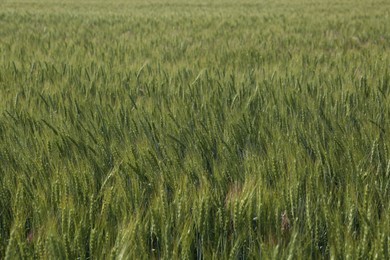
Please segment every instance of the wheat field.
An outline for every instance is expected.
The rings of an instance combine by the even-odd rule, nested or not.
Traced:
[[[1,0],[0,5],[0,259],[390,259],[390,2],[378,0],[238,0],[149,0],[108,1],[98,0]]]

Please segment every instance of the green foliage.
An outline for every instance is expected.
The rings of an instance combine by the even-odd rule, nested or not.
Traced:
[[[389,3],[385,1],[307,1],[303,0],[239,1],[226,0],[191,2],[187,0],[169,1],[79,1],[39,0],[31,2],[5,0],[0,5],[0,259],[31,258],[56,259],[206,259],[311,258],[388,259],[390,238],[390,73]]]

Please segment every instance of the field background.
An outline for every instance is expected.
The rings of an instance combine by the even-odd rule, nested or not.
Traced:
[[[50,0],[24,1],[0,0],[0,259],[34,258],[51,259],[210,259],[309,258],[390,259],[390,1],[351,0],[201,1],[65,1]]]

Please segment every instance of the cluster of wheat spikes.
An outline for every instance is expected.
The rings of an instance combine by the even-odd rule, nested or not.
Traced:
[[[36,258],[49,259],[244,259],[275,258],[306,259],[311,258],[390,259],[390,217],[390,1],[308,1],[304,0],[248,1],[217,0],[196,3],[188,0],[134,1],[77,1],[38,0],[31,3],[5,0],[0,3],[0,259]]]

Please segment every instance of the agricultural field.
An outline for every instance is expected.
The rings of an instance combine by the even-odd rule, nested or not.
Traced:
[[[343,259],[390,259],[390,0],[198,0],[117,0],[0,0],[0,259]]]

